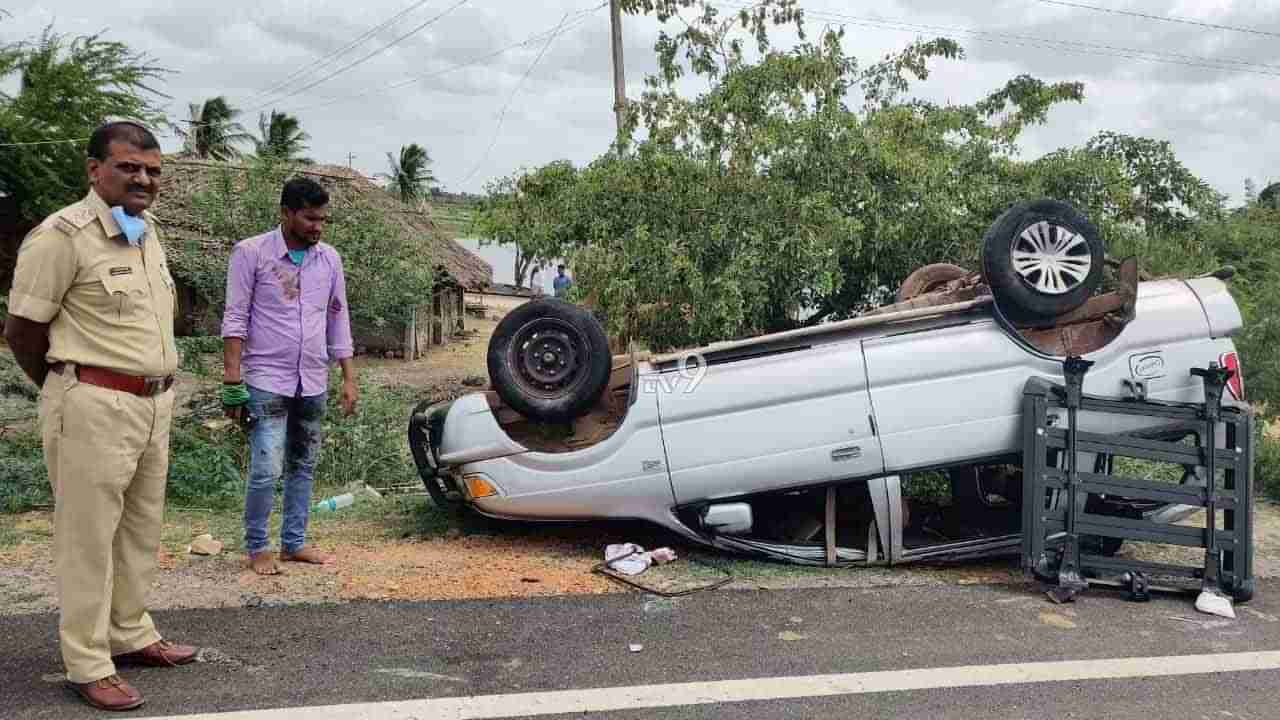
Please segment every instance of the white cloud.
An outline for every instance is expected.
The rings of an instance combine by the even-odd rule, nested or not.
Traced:
[[[0,41],[32,36],[52,21],[58,32],[78,34],[103,30],[178,71],[162,88],[173,97],[170,114],[182,118],[187,102],[222,93],[247,111],[243,123],[255,129],[258,105],[298,112],[312,138],[310,154],[325,162],[345,163],[352,152],[356,168],[370,174],[386,169],[385,153],[413,141],[427,146],[436,162],[435,171],[450,189],[478,191],[489,178],[559,158],[585,163],[606,149],[614,130],[608,14],[601,10],[556,40],[522,86],[521,79],[543,46],[536,42],[458,71],[450,67],[496,51],[556,25],[564,15],[592,7],[592,0],[474,0],[388,51],[313,88],[272,104],[260,92],[409,6],[412,0],[370,0],[360,4],[331,0],[287,0],[265,5],[248,0],[182,4],[166,0],[59,0],[56,5],[0,0],[14,17],[0,21]],[[804,0],[811,39],[827,20],[817,13],[883,18],[943,28],[906,30],[849,25],[846,47],[866,65],[917,37],[952,36],[966,48],[967,60],[935,63],[933,75],[916,92],[935,101],[970,102],[1023,72],[1051,81],[1080,80],[1086,84],[1086,102],[1054,108],[1047,124],[1028,131],[1022,147],[1029,157],[1066,145],[1081,145],[1099,130],[1110,129],[1171,140],[1183,161],[1221,190],[1239,197],[1245,176],[1262,182],[1280,179],[1280,146],[1266,141],[1280,132],[1280,81],[1280,60],[1274,56],[1275,38],[1094,12],[1029,0],[957,3],[952,0]],[[1131,0],[1097,5],[1280,33],[1280,4],[1253,1]],[[651,17],[623,19],[629,92],[638,94],[643,76],[655,68],[652,47],[660,26]],[[432,0],[327,68],[331,71],[392,40],[453,3]],[[1125,48],[1254,64],[1219,70],[1117,57]],[[429,72],[440,73],[389,92],[368,92]],[[494,141],[499,113],[518,85],[519,91]],[[1040,44],[1025,37],[1049,38],[1072,46]],[[794,42],[793,33],[779,32],[778,43]],[[956,32],[961,29],[991,34],[975,37]]]

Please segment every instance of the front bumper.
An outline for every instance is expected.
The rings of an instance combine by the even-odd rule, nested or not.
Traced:
[[[453,401],[439,401],[425,400],[417,405],[411,413],[408,428],[408,441],[418,472],[434,502],[440,507],[460,505],[464,502],[463,496],[448,468],[440,463],[439,451],[443,436],[444,422]]]

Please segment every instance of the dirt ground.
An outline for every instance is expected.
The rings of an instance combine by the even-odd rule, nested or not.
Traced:
[[[1013,559],[950,566],[841,569],[810,568],[735,559],[691,547],[650,527],[621,524],[534,525],[493,522],[472,516],[445,516],[422,497],[387,497],[380,500],[365,498],[340,513],[312,516],[309,538],[319,547],[338,556],[334,565],[321,567],[289,564],[283,576],[259,577],[245,569],[241,553],[239,513],[170,509],[167,513],[158,575],[150,602],[155,609],[271,605],[359,600],[417,600],[532,596],[633,591],[592,571],[609,543],[635,541],[648,549],[669,544],[681,558],[636,578],[641,584],[666,592],[690,590],[731,577],[726,589],[903,586],[932,584],[1015,583],[1025,580]],[[56,610],[56,590],[52,568],[52,513],[34,512],[0,517],[0,615]],[[485,351],[496,320],[467,317],[468,326],[478,332],[415,361],[360,359],[361,374],[383,384],[405,384],[421,390],[422,395],[464,390],[466,380],[485,382]],[[1280,575],[1280,505],[1259,501],[1255,513],[1255,573],[1262,578]],[[1175,549],[1126,546],[1122,554],[1156,560],[1187,562],[1195,560]],[[188,553],[192,538],[207,532],[225,543],[228,549],[213,558]]]

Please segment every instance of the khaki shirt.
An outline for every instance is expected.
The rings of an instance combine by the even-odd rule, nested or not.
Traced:
[[[63,361],[149,377],[167,376],[176,373],[178,358],[174,337],[176,294],[159,236],[157,219],[145,211],[146,229],[139,248],[130,245],[103,200],[92,189],[84,199],[51,215],[25,238],[19,250],[7,312],[36,322],[50,323],[48,363]]]

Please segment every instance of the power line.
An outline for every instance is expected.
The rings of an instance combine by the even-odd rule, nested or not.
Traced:
[[[378,55],[405,40],[446,16],[454,10],[471,0],[460,0],[443,11],[379,48],[340,68],[314,81],[292,91],[271,101],[252,108],[250,112],[257,111],[276,104],[285,99],[295,96],[355,67]]]
[[[431,0],[418,0],[411,5],[337,49],[328,53],[317,60],[305,63],[288,76],[266,89],[251,96],[245,103],[250,104],[259,99],[267,97],[285,88],[291,81],[304,75],[313,70],[319,70],[326,66],[330,65],[339,57],[345,54],[365,40],[388,27],[395,22],[411,12],[428,3]]]
[[[1158,21],[1190,25],[1213,29],[1275,37],[1280,38],[1280,32],[1267,31],[1235,26],[1231,26],[1205,22],[1172,16],[1163,16],[1133,11],[1122,10],[1102,7],[1062,0],[1036,0],[1042,3],[1134,17]]]
[[[0,143],[0,147],[18,147],[60,144],[87,142],[90,138],[75,138],[70,139],[43,141],[24,142],[6,143]]]
[[[861,26],[907,32],[918,32],[923,30],[963,34],[981,42],[1046,49],[1081,55],[1112,57],[1268,76],[1280,76],[1280,66],[1235,59],[1219,59],[1200,56],[1169,53],[1080,41],[1066,41],[1040,37],[910,22],[899,20],[850,15],[804,9],[804,15]],[[744,7],[739,3],[725,2],[731,6]]]
[[[540,51],[516,85],[506,103],[502,109],[491,142],[480,159],[459,185],[466,185],[485,162],[496,143],[500,134],[502,125],[509,108],[524,83],[560,33],[552,33]],[[566,13],[556,29],[562,28],[568,20],[570,13]]]
[[[528,37],[523,40],[478,57],[438,70],[408,77],[390,84],[351,95],[326,99],[318,103],[290,109],[295,113],[330,106],[336,104],[392,91],[412,84],[474,66],[493,58],[571,30],[583,24],[591,15],[607,5],[607,1],[593,7],[577,12],[578,16],[562,26],[558,25]]]

